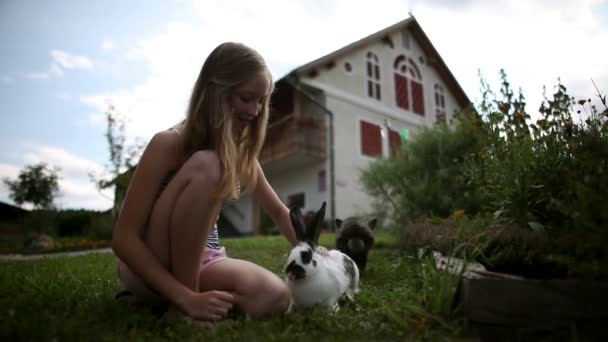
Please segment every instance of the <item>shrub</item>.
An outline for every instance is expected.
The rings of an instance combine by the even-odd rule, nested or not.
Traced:
[[[446,217],[456,209],[463,209],[470,213],[479,211],[481,203],[475,188],[463,172],[464,164],[470,162],[468,156],[478,155],[482,145],[476,132],[474,114],[460,114],[464,119],[454,130],[443,123],[431,128],[424,129],[394,158],[373,162],[370,167],[362,172],[361,181],[366,191],[375,198],[378,211],[391,215],[397,225],[402,226],[418,216],[437,216]]]
[[[114,221],[113,216],[109,213],[96,213],[91,216],[89,224],[86,228],[86,236],[93,240],[112,240],[112,237]]]
[[[608,127],[606,117],[588,104],[591,100],[579,100],[577,115],[584,109],[587,113],[587,119],[580,116],[578,121],[572,114],[576,108],[574,99],[567,95],[565,87],[559,83],[552,99],[545,99],[540,108],[541,118],[534,123],[529,122],[530,116],[523,111],[524,97],[520,94],[516,100],[505,75],[502,71],[501,97],[492,99],[490,89],[485,84],[484,99],[481,106],[484,122],[479,133],[486,136],[485,150],[489,151],[489,156],[469,164],[465,171],[470,179],[475,179],[487,209],[509,222],[539,230],[547,226],[559,229],[575,229],[581,233],[606,233],[604,228],[608,223],[608,204],[602,189],[608,188],[608,178],[602,176],[608,169],[606,163],[608,159]]]
[[[66,210],[58,213],[57,218],[57,225],[56,232],[58,236],[66,236],[83,235],[90,224],[92,213],[84,210]]]
[[[551,257],[548,253],[567,255],[583,262],[608,257],[599,247],[608,244],[608,203],[605,199],[605,191],[608,187],[608,112],[606,97],[597,92],[605,109],[601,112],[586,99],[576,100],[568,95],[565,86],[558,82],[554,96],[545,99],[539,109],[539,119],[534,121],[525,110],[525,99],[521,92],[516,96],[507,80],[506,74],[501,70],[502,83],[499,95],[495,95],[482,78],[483,99],[479,107],[479,113],[458,115],[458,123],[451,128],[440,125],[422,131],[396,158],[374,162],[362,174],[361,180],[366,191],[374,197],[378,210],[387,215],[404,230],[402,245],[412,248],[418,239],[420,243],[430,236],[440,234],[433,221],[446,217],[457,209],[464,209],[467,215],[491,218],[480,241],[469,237],[468,241],[482,246],[490,262],[543,264]],[[456,243],[456,236],[443,234],[441,240],[433,241],[434,247],[445,249]],[[438,219],[415,221],[419,217],[439,217]],[[569,238],[576,243],[565,243]]]

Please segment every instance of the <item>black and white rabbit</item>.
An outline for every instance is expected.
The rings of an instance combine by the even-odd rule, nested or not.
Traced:
[[[334,311],[339,310],[339,300],[345,297],[354,301],[354,295],[359,292],[359,270],[355,262],[345,254],[337,250],[331,250],[324,253],[317,250],[320,231],[325,214],[326,203],[324,202],[321,208],[316,214],[313,220],[305,228],[300,210],[296,207],[292,208],[290,212],[291,221],[295,231],[298,243],[290,252],[285,269],[286,276],[285,280],[292,293],[292,301],[289,311],[299,307],[309,307],[317,305],[329,308]]]

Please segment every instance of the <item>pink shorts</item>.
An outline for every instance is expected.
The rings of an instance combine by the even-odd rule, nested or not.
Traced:
[[[126,290],[130,291],[137,298],[137,302],[140,302],[152,304],[161,304],[166,303],[167,300],[155,291],[151,289],[123,262],[119,259],[117,267],[118,276]],[[218,250],[205,247],[199,266],[199,272],[202,272],[204,269],[217,262],[228,258],[224,247],[222,247]]]

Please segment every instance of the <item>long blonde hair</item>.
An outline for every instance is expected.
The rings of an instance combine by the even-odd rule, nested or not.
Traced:
[[[257,178],[256,158],[262,149],[269,115],[269,96],[262,99],[261,110],[257,117],[247,124],[238,137],[234,134],[235,117],[229,102],[230,96],[236,87],[263,72],[267,75],[270,85],[269,95],[274,88],[270,72],[262,56],[251,48],[239,43],[226,42],[216,47],[207,58],[203,65],[193,89],[184,125],[184,155],[186,159],[199,150],[214,150],[219,156],[222,168],[222,178],[217,196],[221,199],[238,197],[237,182],[241,184],[241,193],[250,192],[255,186]]]

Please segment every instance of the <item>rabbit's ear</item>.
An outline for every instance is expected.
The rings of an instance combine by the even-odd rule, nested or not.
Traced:
[[[307,234],[308,240],[314,244],[314,245],[318,245],[319,238],[321,229],[325,215],[326,207],[326,202],[323,202],[322,206],[315,216],[313,220],[308,227]]]
[[[371,230],[375,230],[374,229],[376,226],[377,222],[377,218],[375,218],[370,221],[369,222],[368,224]]]
[[[293,228],[296,235],[296,238],[298,242],[306,240],[305,237],[305,233],[306,231],[303,223],[300,209],[296,206],[294,206],[290,211],[290,217]]]
[[[336,219],[335,222],[336,228],[339,229],[341,228],[343,221],[339,219]]]

